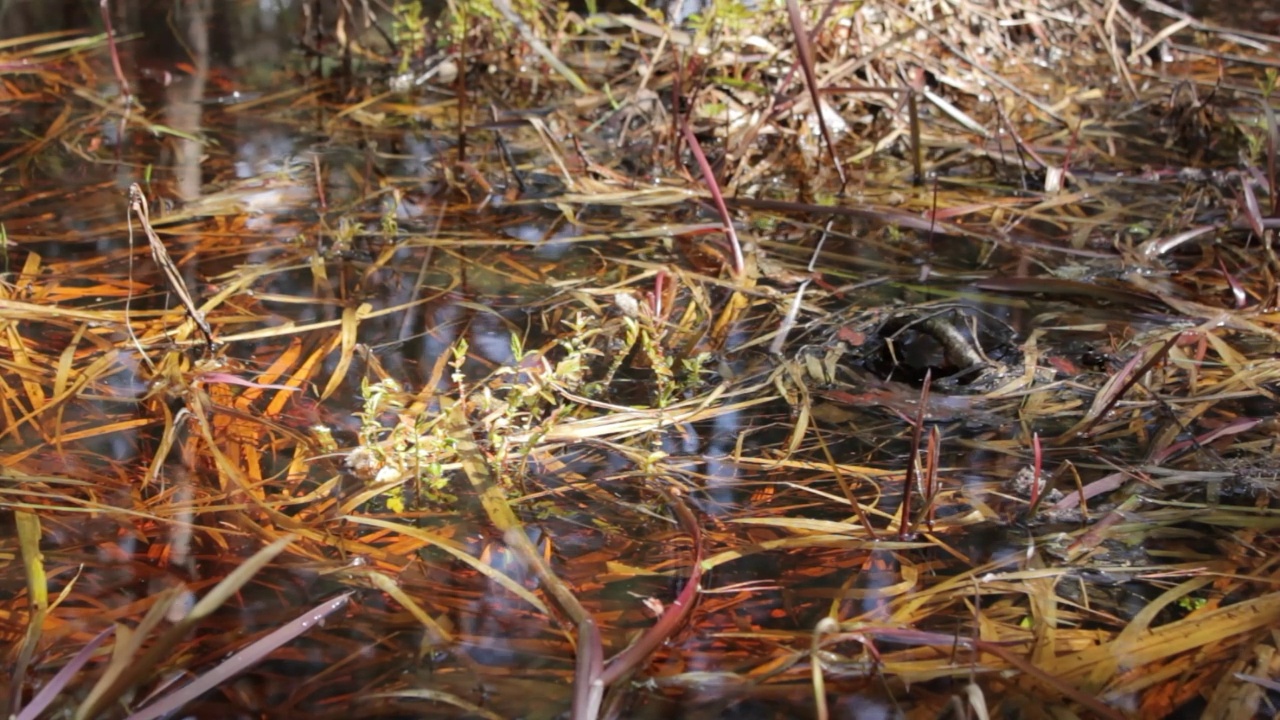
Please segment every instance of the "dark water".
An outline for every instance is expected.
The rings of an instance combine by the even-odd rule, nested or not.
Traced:
[[[84,388],[24,367],[23,345],[5,346],[4,502],[40,511],[51,596],[71,588],[51,614],[23,685],[10,688],[11,708],[23,707],[92,637],[114,623],[135,628],[159,592],[182,586],[184,609],[279,533],[304,537],[207,620],[201,622],[135,693],[127,710],[216,667],[229,654],[346,589],[356,589],[344,610],[182,708],[179,717],[564,717],[572,700],[575,650],[558,611],[544,612],[510,589],[547,596],[543,582],[489,521],[456,468],[443,496],[411,489],[399,511],[384,498],[355,502],[368,480],[343,459],[359,442],[367,384],[387,378],[433,398],[482,382],[498,367],[532,372],[516,349],[535,349],[552,364],[566,354],[561,343],[578,314],[595,314],[613,328],[596,342],[598,375],[618,359],[610,404],[651,406],[658,375],[624,340],[622,296],[658,294],[655,268],[716,276],[718,244],[662,229],[705,225],[717,216],[708,206],[573,200],[574,140],[607,167],[627,168],[641,187],[669,182],[654,164],[660,142],[622,140],[624,124],[556,124],[547,108],[559,103],[527,76],[474,72],[465,144],[443,49],[425,45],[404,63],[412,86],[392,90],[394,70],[366,57],[341,58],[335,32],[338,4],[297,2],[112,3],[122,74],[134,99],[122,122],[123,89],[103,44],[0,59],[11,80],[0,121],[0,218],[6,235],[6,299],[129,314],[141,327],[175,304],[126,213],[130,184],[141,184],[152,204],[152,218],[198,304],[227,293],[213,312],[223,365],[204,371],[205,411],[220,449],[279,514],[262,514],[212,457],[196,422],[171,420],[194,401],[178,392],[164,393],[152,367],[181,313],[140,353],[120,324],[81,322],[75,316],[1,317],[32,353],[82,370],[113,352]],[[788,270],[802,269],[821,236],[825,292],[810,299],[781,353],[771,353],[760,329],[779,325],[795,286],[766,268],[751,305],[712,348],[711,311],[682,346],[711,348],[704,380],[682,390],[690,398],[764,382],[785,359],[824,358],[844,339],[838,376],[813,383],[813,431],[788,449],[799,405],[776,398],[675,422],[629,445],[613,438],[565,441],[521,464],[514,501],[532,542],[602,625],[606,655],[614,655],[653,623],[688,581],[693,542],[654,490],[653,463],[698,516],[709,558],[693,619],[608,700],[612,717],[806,718],[817,711],[805,653],[823,617],[968,636],[974,611],[966,592],[917,622],[905,608],[923,591],[971,571],[975,578],[1040,567],[1065,555],[1084,521],[1066,511],[1031,523],[1013,481],[1030,463],[1032,437],[1053,438],[1076,425],[1107,376],[1149,343],[1144,338],[1209,323],[1206,317],[1096,288],[1226,304],[1195,285],[1219,267],[1188,246],[1144,267],[1131,250],[1172,231],[1163,208],[1216,184],[1169,180],[1197,163],[1203,169],[1244,173],[1233,166],[1234,143],[1193,159],[1143,133],[1177,132],[1139,113],[1131,136],[1084,138],[1119,148],[1079,163],[1081,215],[1097,221],[1071,226],[1046,208],[1021,223],[963,221],[934,232],[865,217],[739,210],[744,229]],[[1123,468],[1135,470],[1174,442],[1190,440],[1243,417],[1261,422],[1239,438],[1251,450],[1193,447],[1178,472],[1216,472],[1235,481],[1263,475],[1274,398],[1268,374],[1185,420],[1178,397],[1146,403],[1081,443],[1046,444],[1042,458],[1068,492]],[[865,637],[839,640],[824,661],[832,717],[897,717],[940,709],[980,663],[975,655],[934,674],[911,675],[910,662],[941,661],[934,651],[885,640],[887,667],[866,650]],[[1213,551],[1217,529],[1172,522],[1147,548],[1109,540],[1100,551],[1110,574],[1062,564],[1060,593],[1072,604],[1071,627],[1120,627],[1164,587],[1122,569]],[[903,499],[916,397],[927,374],[934,382],[927,428],[937,428],[942,448],[934,543],[885,531]],[[936,153],[934,196],[1013,207],[1035,195],[1014,164]],[[933,314],[1017,374],[1035,337],[1040,391],[984,400],[935,333],[920,329]],[[863,167],[847,204],[921,216],[932,201],[904,180],[907,159],[886,153]],[[3,38],[59,29],[101,33],[96,2],[0,4]],[[0,550],[10,562],[0,568],[0,595],[26,599],[26,582],[8,512]],[[730,292],[702,278],[681,286],[680,308],[721,307]],[[453,636],[444,644],[370,577],[380,572]],[[54,708],[70,714],[106,665],[104,656],[67,684]],[[1228,244],[1247,235],[1209,202],[1195,207],[1188,222],[1215,224]],[[994,590],[987,621],[1014,633],[1026,617]],[[352,4],[349,34],[377,53],[387,40]],[[1041,689],[1002,688],[1009,716],[1030,716]],[[984,291],[980,281],[1030,276],[1081,283]],[[1263,285],[1247,251],[1225,252],[1227,266],[1251,288]],[[1230,340],[1249,358],[1276,351],[1268,333]],[[3,615],[4,638],[19,646],[26,631],[25,610]],[[414,541],[358,518],[404,523],[439,542]],[[548,118],[558,155],[531,128],[528,117]],[[358,352],[344,353],[343,327],[356,315]],[[30,398],[67,395],[56,413]],[[322,447],[316,426],[326,426],[338,449]],[[829,523],[795,530],[776,519]],[[1246,505],[1266,495],[1234,487]],[[469,346],[454,377],[453,348]],[[292,394],[272,386],[307,378]]]

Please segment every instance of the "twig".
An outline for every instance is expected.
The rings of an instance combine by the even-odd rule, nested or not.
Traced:
[[[130,186],[130,207],[138,218],[147,236],[154,261],[162,271],[172,291],[178,298],[189,316],[194,322],[204,336],[210,348],[214,345],[211,327],[189,293],[180,272],[170,257],[163,243],[150,223],[148,205],[140,187],[135,183]]]

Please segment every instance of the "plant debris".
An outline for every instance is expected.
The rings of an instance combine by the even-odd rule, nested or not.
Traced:
[[[1280,342],[1276,98],[1280,25],[1262,4],[1233,18],[1187,14],[1163,3],[809,2],[709,2],[676,19],[642,3],[577,7],[466,0],[434,15],[417,2],[280,10],[303,51],[260,62],[219,60],[207,17],[184,6],[165,28],[102,2],[105,36],[83,28],[0,40],[0,218],[0,497],[10,528],[0,546],[0,633],[8,647],[11,717],[364,717],[842,717],[867,714],[974,717],[1244,717],[1276,713],[1280,600],[1277,428]],[[181,36],[182,62],[156,49]]]

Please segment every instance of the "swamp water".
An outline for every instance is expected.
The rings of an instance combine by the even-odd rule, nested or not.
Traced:
[[[634,15],[508,17],[469,7],[467,22],[407,3],[373,10],[223,2],[187,7],[113,3],[114,51],[92,12],[47,35],[50,9],[9,3],[0,14],[0,222],[5,254],[0,300],[0,611],[10,712],[23,717],[629,717],[955,717],[981,707],[1014,718],[1274,712],[1276,624],[1276,303],[1273,74],[1278,39],[1256,30],[1236,33],[1149,2],[1108,16],[1103,5],[999,18],[993,8],[874,2],[833,11],[801,3],[841,168],[830,161],[785,12],[736,14],[724,3],[679,29]],[[694,142],[717,177],[742,245],[739,268]],[[550,41],[585,92],[535,48]]]

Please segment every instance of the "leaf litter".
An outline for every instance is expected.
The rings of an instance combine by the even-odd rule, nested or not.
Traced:
[[[419,26],[453,43],[426,44],[401,2],[372,35],[310,50],[331,65],[289,69],[302,88],[207,108],[200,127],[180,127],[162,112],[166,99],[123,77],[140,43],[79,33],[25,36],[0,44],[2,111],[26,128],[0,147],[5,261],[0,308],[0,500],[15,520],[0,556],[13,716],[155,717],[168,713],[383,717],[413,712],[458,717],[842,717],[876,708],[908,716],[1161,717],[1190,709],[1219,718],[1276,711],[1277,336],[1275,37],[1142,2],[1061,7],[870,2],[845,6],[789,2],[771,15],[716,2],[678,29],[656,16],[462,5]],[[299,154],[241,173],[233,156],[237,123],[259,115],[296,139]],[[160,146],[207,152],[194,194],[175,151],[161,167]]]

